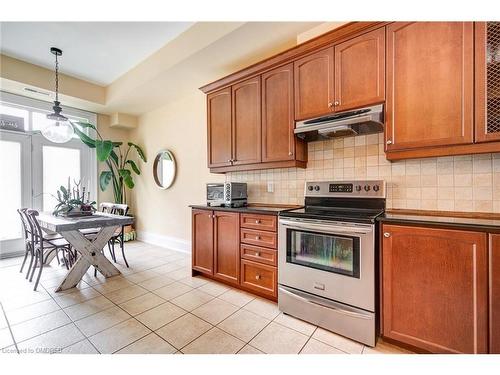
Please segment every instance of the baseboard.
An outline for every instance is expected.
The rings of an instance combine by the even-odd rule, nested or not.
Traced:
[[[143,242],[162,247],[181,252],[187,253],[191,253],[191,241],[187,241],[176,237],[162,235],[155,233],[143,231],[137,231],[137,239]]]

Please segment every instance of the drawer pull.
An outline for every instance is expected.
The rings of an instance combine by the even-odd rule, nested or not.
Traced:
[[[256,257],[260,257],[260,252],[256,252],[255,255]]]
[[[390,233],[389,232],[385,232],[384,235],[384,237],[389,238],[390,237]]]
[[[255,238],[256,240],[260,240],[262,238],[260,236],[256,236]]]
[[[255,277],[256,280],[260,280],[261,279],[261,275],[257,274]]]
[[[255,224],[259,224],[262,222],[259,220],[255,220]]]

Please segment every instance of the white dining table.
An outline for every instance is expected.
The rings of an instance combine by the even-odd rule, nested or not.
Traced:
[[[49,231],[59,233],[80,255],[56,290],[56,292],[62,291],[73,288],[80,282],[90,266],[93,266],[106,278],[119,275],[120,271],[103,255],[102,249],[112,237],[117,229],[124,225],[128,225],[133,223],[133,217],[116,215],[98,212],[90,216],[78,217],[67,217],[55,216],[50,213],[42,212],[37,218],[41,227]],[[92,239],[86,238],[80,231],[81,229],[97,228],[97,233]]]

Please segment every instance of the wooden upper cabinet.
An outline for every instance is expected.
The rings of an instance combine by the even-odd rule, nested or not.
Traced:
[[[385,139],[386,143],[386,151],[416,149],[434,146],[469,144],[473,142],[474,44],[473,22],[395,22],[386,27],[387,80],[386,123]]]
[[[382,268],[382,319],[384,336],[435,353],[486,353],[488,349],[488,324],[487,235],[483,233],[453,230],[391,225],[383,224]]]
[[[293,64],[289,64],[263,74],[262,77],[262,162],[270,162],[288,160],[293,160],[295,156],[295,147],[293,97]]]
[[[500,234],[490,234],[489,249],[489,310],[490,314],[489,319],[489,339],[490,353],[500,354]]]
[[[336,45],[334,49],[335,73],[335,90],[334,111],[342,111],[383,102],[385,99],[385,28],[381,28]]]
[[[330,47],[299,59],[294,62],[295,115],[295,119],[299,120],[327,114],[331,112],[333,108],[334,96],[334,52],[333,47]]]
[[[214,264],[214,277],[233,283],[239,284],[240,259],[240,248],[239,225],[239,213],[219,211],[216,211],[214,215]]]
[[[218,167],[231,165],[232,153],[232,122],[231,99],[231,88],[228,88],[212,93],[207,96],[208,138],[208,167]]]
[[[198,271],[209,274],[213,274],[213,261],[214,257],[213,242],[213,211],[207,210],[202,210],[192,209],[192,268]]]
[[[232,134],[233,140],[233,165],[258,163],[261,162],[261,90],[260,77],[255,77],[232,86],[233,114],[233,130]]]
[[[475,106],[475,142],[500,141],[500,51],[500,22],[476,22],[475,27]]]

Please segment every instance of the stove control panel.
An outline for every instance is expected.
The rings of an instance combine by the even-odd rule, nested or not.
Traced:
[[[361,181],[328,181],[306,182],[305,187],[305,196],[308,197],[316,196],[331,197],[347,197],[349,196],[354,197],[385,198],[385,181],[381,180],[365,180]]]

